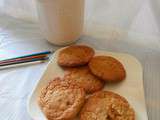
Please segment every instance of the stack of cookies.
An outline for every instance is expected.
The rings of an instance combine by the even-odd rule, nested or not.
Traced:
[[[73,120],[78,115],[80,120],[135,120],[135,115],[134,111],[125,98],[115,93],[110,91],[106,91],[102,90],[105,84],[119,82],[125,79],[126,75],[126,72],[123,65],[116,59],[110,56],[95,56],[95,51],[90,47],[83,45],[73,45],[75,46],[70,46],[60,51],[57,62],[60,66],[64,69],[65,73],[63,77],[59,77],[49,82],[49,83],[46,87],[42,89],[41,94],[38,101],[41,108],[44,113],[49,120]]]

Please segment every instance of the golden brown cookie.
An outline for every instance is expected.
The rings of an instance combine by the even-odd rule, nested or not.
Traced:
[[[103,82],[91,73],[88,67],[89,66],[82,66],[84,67],[70,68],[66,69],[66,75],[64,76],[64,80],[68,80],[66,81],[73,83],[73,82],[77,85],[83,88],[84,88],[84,90],[88,93],[92,93],[96,91],[98,91],[102,89],[104,85],[104,82]]]
[[[38,101],[41,108],[44,113],[48,119],[49,120],[70,120],[74,118],[77,114],[81,108],[84,102],[85,98],[85,93],[83,89],[75,85],[67,83],[66,81],[63,81],[59,78],[57,78],[52,81],[42,90]]]
[[[124,80],[126,76],[126,74],[125,70],[123,66],[119,61],[112,57],[108,56],[97,56],[93,57],[89,63],[89,67],[91,71],[93,74],[107,82],[118,82]]]
[[[134,111],[129,104],[125,98],[115,93],[107,91],[102,91],[94,94],[90,97],[87,100],[81,111],[80,116],[80,120],[135,120],[135,113]]]
[[[87,46],[83,45],[72,45],[74,46],[70,46],[66,48],[64,48],[64,49],[60,51],[58,58],[58,64],[62,66],[69,67],[73,67],[83,65],[88,63],[90,59],[94,56],[94,50],[91,48]]]

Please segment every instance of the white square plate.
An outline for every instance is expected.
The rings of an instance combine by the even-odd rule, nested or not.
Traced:
[[[135,110],[136,114],[136,120],[148,120],[147,113],[146,109],[144,96],[143,79],[143,73],[141,64],[134,57],[127,54],[120,53],[116,53],[103,51],[96,50],[96,55],[102,55],[111,56],[119,60],[124,66],[126,70],[127,75],[126,79],[122,82],[117,84],[106,84],[104,90],[110,90],[115,92],[125,97],[129,102]],[[48,65],[43,75],[35,87],[35,88],[31,94],[28,101],[28,111],[31,117],[35,120],[46,120],[46,119],[39,107],[37,103],[37,100],[40,94],[42,88],[47,85],[49,81],[53,80],[54,78],[58,76],[62,76],[64,72],[63,71],[58,65],[57,62],[57,56],[60,50],[58,50],[53,56]]]

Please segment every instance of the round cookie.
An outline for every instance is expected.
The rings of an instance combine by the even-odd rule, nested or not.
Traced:
[[[94,94],[90,97],[87,100],[84,106],[81,111],[80,116],[80,120],[135,120],[135,113],[134,111],[129,104],[126,99],[119,95],[115,93],[107,91],[102,91]]]
[[[38,101],[41,108],[44,113],[48,119],[49,120],[69,120],[74,118],[77,114],[81,108],[84,102],[85,98],[85,93],[83,89],[73,84],[70,84],[65,81],[63,81],[59,78],[57,78],[52,81],[42,90]]]
[[[89,63],[89,67],[91,71],[93,74],[107,82],[118,82],[124,80],[126,76],[126,74],[125,70],[123,66],[119,61],[112,57],[108,56],[97,56],[93,57]]]
[[[82,67],[72,68],[68,68],[66,71],[66,75],[64,76],[64,80],[68,80],[67,81],[72,83],[73,82],[77,85],[83,88],[85,88],[83,89],[87,92],[85,93],[92,93],[96,91],[98,91],[102,89],[104,85],[104,82],[103,82],[91,73],[88,67],[89,66],[84,66]]]
[[[87,46],[83,45],[72,45],[74,46],[70,46],[66,48],[64,48],[64,49],[60,51],[58,58],[58,64],[65,67],[73,67],[83,65],[88,63],[90,59],[94,56],[94,50],[91,48]]]

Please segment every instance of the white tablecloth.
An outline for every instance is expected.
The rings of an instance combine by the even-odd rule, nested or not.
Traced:
[[[127,26],[124,19],[120,19],[121,23],[118,27],[116,26],[105,24],[105,19],[99,21],[92,15],[88,14],[89,23],[86,23],[85,27],[85,31],[83,37],[77,42],[88,44],[94,47],[94,48],[103,50],[128,53],[138,58],[143,65],[144,73],[144,83],[146,102],[149,120],[160,120],[160,113],[159,115],[160,108],[160,93],[159,95],[160,87],[160,44],[159,37],[154,37],[160,35],[159,25],[157,21],[159,19],[155,17],[148,1],[140,7],[139,11],[134,18],[133,22]],[[41,76],[47,63],[42,64],[23,67],[15,68],[3,70],[0,70],[0,120],[31,120],[31,119],[27,112],[26,108],[26,104],[27,98],[30,93]],[[3,15],[0,15],[0,59],[2,59],[25,54],[39,51],[48,50],[56,50],[58,47],[52,45],[45,41],[41,35],[38,25],[33,23],[26,22]],[[99,13],[102,13],[96,9],[95,14],[103,18]],[[115,22],[107,19],[111,23]],[[88,9],[92,11],[92,7]],[[98,5],[100,3],[94,3]]]

